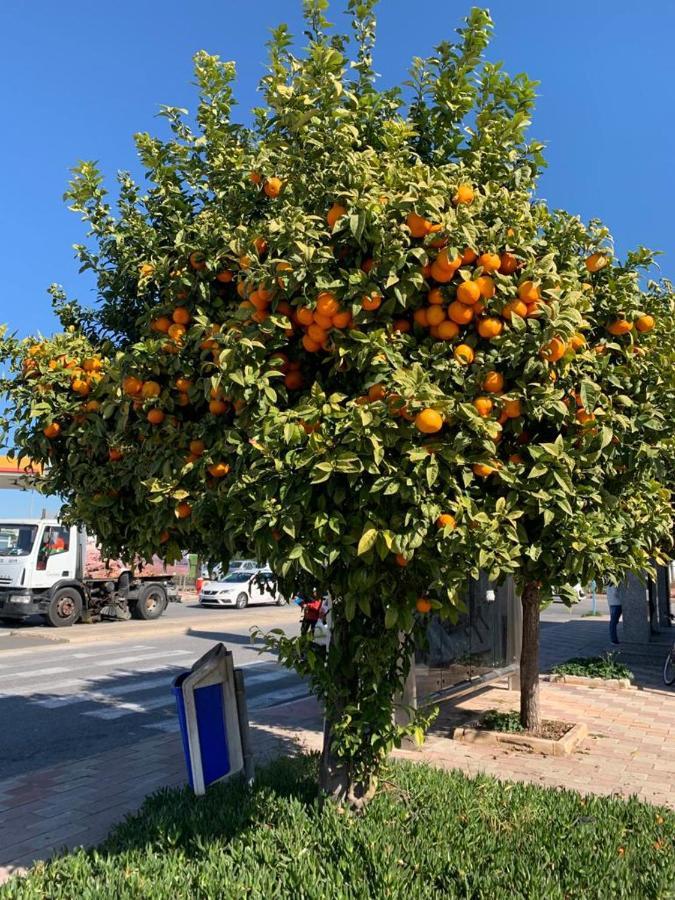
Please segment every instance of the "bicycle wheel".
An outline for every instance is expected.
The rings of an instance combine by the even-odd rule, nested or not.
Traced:
[[[665,661],[663,672],[663,680],[666,686],[672,685],[675,681],[675,645],[668,654]]]

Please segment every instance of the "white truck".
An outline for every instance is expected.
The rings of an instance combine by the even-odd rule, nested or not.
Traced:
[[[42,615],[50,625],[57,627],[72,625],[78,621],[92,622],[99,620],[104,610],[118,618],[156,619],[160,617],[170,601],[181,601],[174,579],[175,570],[169,569],[157,558],[146,564],[128,566],[117,560],[103,560],[94,539],[78,526],[65,526],[55,518],[34,519],[0,519],[0,621],[6,624],[37,614]]]

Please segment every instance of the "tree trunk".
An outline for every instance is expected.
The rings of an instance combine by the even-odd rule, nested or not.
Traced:
[[[319,780],[319,787],[321,792],[338,804],[347,806],[355,812],[361,812],[376,793],[377,782],[373,777],[367,785],[353,781],[348,763],[338,758],[332,750],[332,737],[330,720],[326,718],[324,725],[323,745],[320,763]]]
[[[524,588],[521,601],[523,610],[522,631],[522,645],[520,663],[520,680],[521,684],[520,705],[520,723],[529,732],[539,732],[541,725],[539,697],[539,637],[540,591],[539,585],[535,582],[528,582]]]

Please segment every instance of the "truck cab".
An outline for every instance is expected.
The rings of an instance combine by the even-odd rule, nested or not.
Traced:
[[[93,543],[82,528],[65,525],[56,519],[0,519],[0,621],[11,622],[40,613],[53,626],[71,625],[80,619],[88,621],[100,617],[101,610],[107,607],[119,610],[122,618],[128,618],[130,613],[138,618],[156,618],[161,615],[169,601],[179,599],[171,574],[154,572],[149,576],[135,575],[132,570],[119,564],[115,570],[104,569],[93,575],[87,571],[88,546]]]

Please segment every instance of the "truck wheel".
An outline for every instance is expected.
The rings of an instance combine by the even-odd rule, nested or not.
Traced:
[[[150,584],[141,586],[137,600],[132,607],[132,614],[135,618],[145,620],[151,620],[159,618],[163,613],[167,605],[167,601],[166,594],[162,586],[157,584]]]
[[[53,627],[63,627],[73,625],[81,616],[83,605],[81,594],[75,588],[65,587],[56,591],[50,602],[49,606],[46,612],[45,617],[48,624]]]
[[[236,600],[235,605],[237,609],[244,609],[248,604],[248,598],[247,594],[242,592],[237,596]]]

